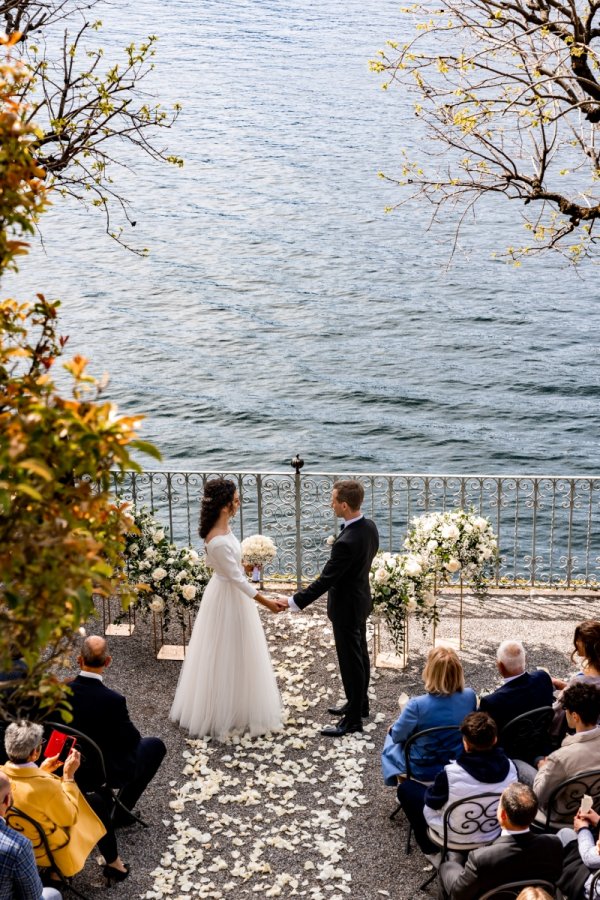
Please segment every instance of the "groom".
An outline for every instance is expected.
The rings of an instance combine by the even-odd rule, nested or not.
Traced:
[[[332,489],[331,506],[337,516],[344,519],[339,536],[332,545],[331,555],[320,576],[306,588],[297,592],[289,601],[290,608],[295,611],[302,610],[328,590],[327,613],[332,625],[341,676],[347,700],[341,708],[329,708],[330,713],[342,716],[337,726],[322,729],[321,735],[336,737],[362,730],[362,717],[369,714],[367,693],[370,673],[369,655],[366,636],[366,622],[372,608],[369,580],[370,567],[379,545],[378,531],[374,523],[362,515],[361,508],[364,497],[364,488],[359,482],[352,480],[335,482]]]

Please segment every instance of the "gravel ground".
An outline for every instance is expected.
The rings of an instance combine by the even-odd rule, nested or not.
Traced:
[[[131,864],[131,878],[110,890],[122,899],[147,898],[305,897],[309,900],[377,900],[383,896],[403,900],[415,897],[429,865],[418,849],[404,855],[406,831],[403,816],[388,820],[395,805],[394,791],[381,783],[379,754],[387,727],[397,717],[399,693],[421,693],[420,673],[432,634],[423,636],[418,625],[411,626],[408,670],[377,669],[372,682],[372,717],[364,734],[329,741],[319,736],[319,727],[330,721],[325,708],[340,698],[340,685],[330,629],[320,600],[303,615],[263,615],[288,719],[283,733],[260,739],[237,738],[225,744],[191,740],[167,719],[181,663],[155,660],[151,627],[139,622],[132,636],[109,638],[114,661],[105,681],[127,696],[131,716],[143,735],[161,735],[169,749],[161,770],[140,801],[140,811],[150,827],[135,826],[118,832],[121,856]],[[569,660],[575,623],[599,615],[597,596],[547,595],[528,593],[492,596],[483,603],[466,597],[462,657],[468,684],[481,693],[498,685],[493,659],[498,642],[506,638],[522,638],[529,652],[529,666],[544,666],[559,677],[573,670]],[[106,892],[96,860],[91,859],[74,884],[91,898]],[[442,622],[437,635],[444,638],[458,637],[458,597],[447,595],[442,599]],[[101,622],[90,622],[89,633],[102,631]]]

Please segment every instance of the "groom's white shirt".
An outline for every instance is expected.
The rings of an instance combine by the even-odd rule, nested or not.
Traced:
[[[302,611],[296,604],[293,597],[288,598],[288,603],[289,609],[293,612],[300,612]],[[352,519],[348,520],[344,522],[344,528],[364,518],[364,514],[362,514]]]

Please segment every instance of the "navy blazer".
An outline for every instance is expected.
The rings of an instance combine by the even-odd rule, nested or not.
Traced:
[[[109,784],[113,787],[120,788],[132,778],[135,769],[136,751],[142,736],[131,721],[124,696],[108,687],[98,679],[79,675],[68,685],[74,694],[70,699],[73,715],[72,727],[84,733],[98,744],[103,753]],[[91,759],[87,759],[82,761],[76,780],[85,789],[91,789],[92,785],[97,785],[98,773]]]
[[[535,670],[531,673],[525,672],[520,676],[504,684],[492,693],[480,698],[479,710],[487,713],[495,720],[499,733],[507,723],[516,717],[537,708],[551,706],[554,701],[552,681],[548,673],[542,670]]]
[[[560,840],[555,835],[526,833],[502,835],[492,844],[470,852],[465,867],[455,862],[443,863],[439,870],[440,897],[448,897],[452,900],[477,900],[483,893],[503,884],[515,881],[541,879],[555,885],[561,874],[563,853]]]
[[[308,586],[294,595],[294,600],[299,608],[303,609],[327,591],[328,592],[327,613],[330,620],[348,626],[359,625],[365,622],[372,609],[372,602],[369,579],[372,561],[379,547],[379,536],[375,522],[363,517],[344,528],[332,546],[331,555],[319,577]]]

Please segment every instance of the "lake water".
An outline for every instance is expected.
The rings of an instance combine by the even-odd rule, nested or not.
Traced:
[[[85,212],[58,199],[43,224],[44,248],[37,247],[8,287],[23,300],[37,290],[63,300],[63,332],[70,334],[69,349],[90,356],[94,373],[111,372],[110,395],[124,411],[146,414],[143,435],[161,447],[166,467],[280,469],[298,451],[313,470],[584,474],[596,471],[598,439],[598,286],[590,266],[578,277],[556,256],[514,268],[491,258],[491,252],[515,242],[516,205],[489,204],[468,227],[451,268],[447,266],[454,230],[450,220],[428,232],[428,210],[414,206],[386,216],[384,207],[400,199],[400,192],[377,178],[377,171],[399,172],[400,149],[420,141],[408,99],[399,90],[381,91],[381,78],[368,72],[368,60],[387,38],[402,38],[397,2],[331,4],[325,0],[206,0],[202,3],[148,0],[145,4],[116,5],[94,11],[104,22],[103,40],[110,52],[154,30],[160,37],[157,68],[148,87],[168,104],[179,100],[185,109],[168,139],[171,149],[186,159],[182,170],[133,158],[134,169],[118,176],[133,202],[131,240],[151,251],[143,260],[111,244],[96,212]]]

